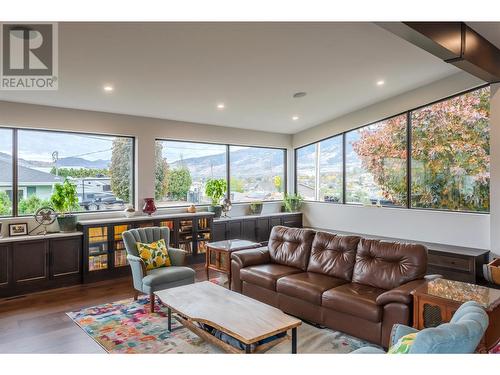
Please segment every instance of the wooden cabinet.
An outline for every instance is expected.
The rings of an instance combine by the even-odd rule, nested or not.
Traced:
[[[213,241],[220,241],[232,239],[240,239],[257,242],[264,243],[268,241],[272,227],[279,225],[283,225],[291,227],[302,227],[302,213],[289,214],[283,213],[276,213],[278,214],[267,215],[260,217],[253,216],[247,217],[224,218],[218,220],[214,220],[213,227]]]
[[[50,259],[50,275],[51,279],[55,279],[65,277],[72,275],[79,275],[81,272],[81,237],[75,238],[67,238],[53,239],[49,241]]]
[[[82,254],[81,235],[77,234],[73,236],[57,237],[49,235],[43,238],[34,240],[17,240],[0,244],[0,297],[6,297],[44,290],[52,288],[75,285],[81,282],[81,264]]]
[[[37,241],[14,242],[12,246],[13,268],[13,282],[17,285],[38,282],[48,280],[49,276],[49,260],[48,243],[44,240]]]
[[[472,283],[484,283],[482,272],[482,265],[488,262],[488,250],[473,250],[456,247],[449,251],[439,250],[430,245],[428,255],[428,263],[427,274],[439,274],[448,279]]]
[[[0,245],[0,288],[4,288],[8,287],[11,279],[11,249],[10,245]]]

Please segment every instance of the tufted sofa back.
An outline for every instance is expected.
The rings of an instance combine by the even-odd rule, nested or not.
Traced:
[[[308,229],[290,228],[282,226],[276,226],[272,228],[268,245],[270,257],[272,262],[298,268],[306,271],[311,250],[313,239],[315,235],[315,231]]]
[[[356,250],[361,237],[355,236],[342,236],[325,232],[317,232],[314,238],[308,267],[308,271],[327,275],[343,279],[349,281],[351,280],[356,259]]]
[[[361,239],[358,245],[357,253],[352,278],[352,282],[368,285],[386,290],[395,288],[404,283],[417,279],[423,278],[426,274],[427,262],[427,250],[425,246],[416,244],[406,244],[376,240]]]

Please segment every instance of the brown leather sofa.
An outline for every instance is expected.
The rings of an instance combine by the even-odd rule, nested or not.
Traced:
[[[232,253],[232,289],[308,321],[329,327],[383,346],[387,347],[392,326],[397,323],[411,325],[412,313],[412,297],[410,293],[414,288],[423,283],[427,265],[427,250],[423,245],[397,243],[365,239],[355,236],[342,236],[313,230],[275,226],[272,230],[267,247],[240,251]]]

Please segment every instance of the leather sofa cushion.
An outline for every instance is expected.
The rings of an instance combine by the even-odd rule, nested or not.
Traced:
[[[354,283],[348,283],[332,289],[325,291],[322,296],[322,306],[333,310],[352,315],[374,322],[378,322],[382,321],[382,308],[376,304],[376,298],[381,294],[385,292],[385,290],[365,285]]]
[[[356,251],[360,238],[356,236],[342,236],[330,233],[322,232],[317,232],[313,241],[311,253],[308,267],[308,271],[319,273],[351,281],[354,266],[356,258]]]
[[[364,284],[383,289],[392,289],[412,280],[423,278],[425,276],[427,265],[427,250],[425,246],[414,244],[407,244],[374,240],[361,239],[358,246],[355,265],[353,271],[352,282]]]
[[[316,305],[320,306],[323,292],[327,290],[341,285],[346,283],[345,280],[317,273],[309,272],[287,275],[277,280],[276,291],[285,295],[309,302]]]
[[[240,270],[240,279],[245,282],[260,286],[271,290],[276,291],[276,281],[280,278],[292,274],[301,272],[301,270],[296,268],[278,264],[261,264],[263,265],[258,265],[244,268]]]
[[[274,226],[271,232],[268,246],[271,259],[273,263],[280,264],[301,269],[302,271],[306,271],[310,255],[312,243],[315,235],[315,231],[308,229],[294,228],[290,228],[282,226]]]

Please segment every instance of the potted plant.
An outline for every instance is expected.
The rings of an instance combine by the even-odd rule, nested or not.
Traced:
[[[303,198],[299,195],[301,194],[285,194],[285,197],[283,202],[284,204],[284,208],[286,212],[295,212],[299,210],[301,205],[303,201]]]
[[[77,216],[70,213],[79,209],[78,199],[76,186],[67,179],[61,184],[57,183],[54,187],[54,191],[50,199],[54,209],[59,213],[57,219],[59,226],[61,232],[70,232],[75,231],[77,222]]]
[[[250,203],[249,207],[249,211],[251,215],[260,215],[262,211],[263,207],[263,202],[261,201],[254,201]]]
[[[205,195],[211,199],[211,206],[207,209],[211,212],[214,212],[215,218],[220,218],[222,211],[222,207],[220,203],[222,197],[226,194],[227,188],[227,183],[225,179],[209,179],[206,184],[205,189]]]

